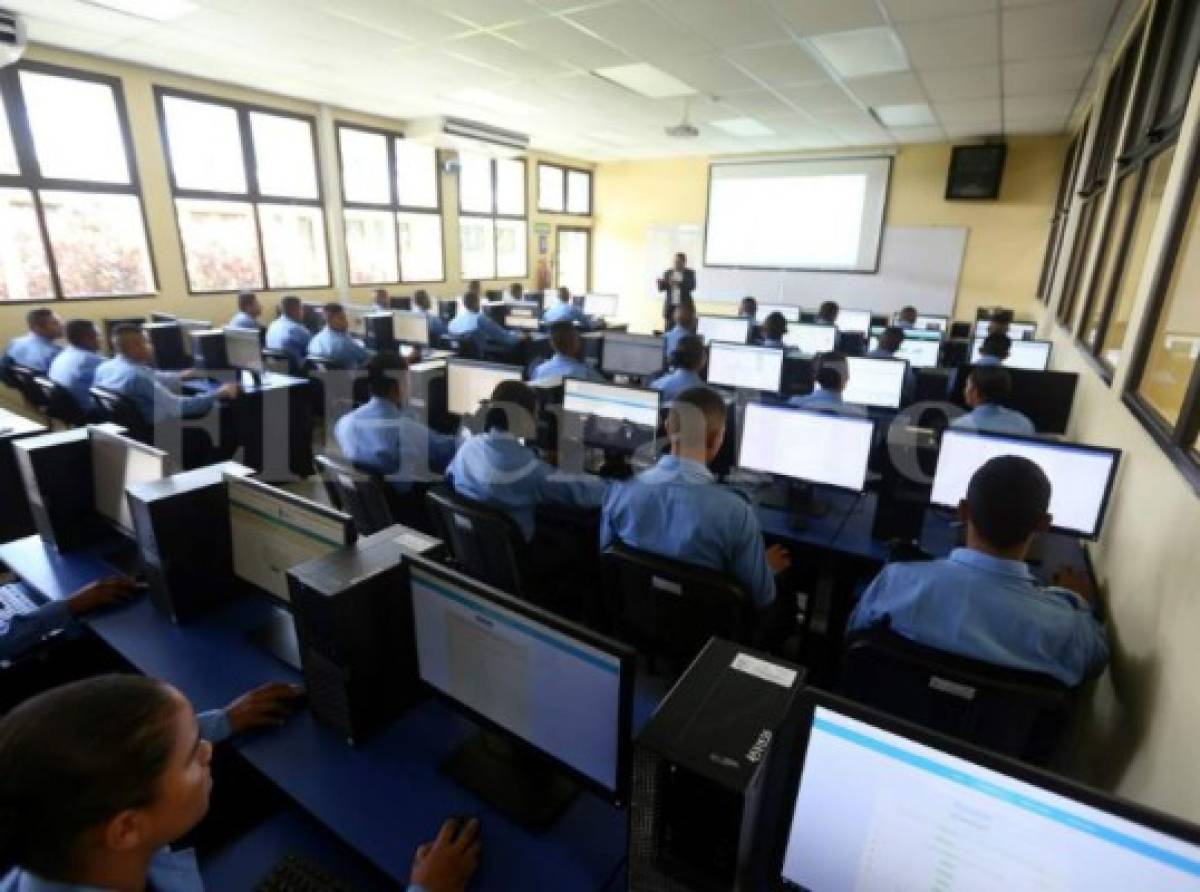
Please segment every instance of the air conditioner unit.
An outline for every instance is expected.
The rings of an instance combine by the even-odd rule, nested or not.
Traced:
[[[13,64],[19,60],[23,54],[27,44],[25,23],[19,16],[9,10],[0,10],[0,67]]]
[[[495,157],[510,157],[522,154],[529,150],[529,136],[489,125],[456,117],[439,117],[418,120],[405,127],[405,137],[433,145],[439,148],[460,150],[476,154],[483,154]]]

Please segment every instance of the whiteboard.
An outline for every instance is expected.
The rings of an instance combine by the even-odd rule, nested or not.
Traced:
[[[878,273],[852,273],[698,267],[696,301],[737,303],[743,296],[754,295],[760,303],[793,304],[814,310],[823,300],[834,300],[846,308],[865,309],[888,316],[906,305],[913,305],[923,313],[952,316],[969,232],[966,227],[907,227],[885,226]],[[703,226],[697,225],[651,226],[646,233],[646,282],[655,283],[676,252],[685,252],[691,264],[703,256]]]

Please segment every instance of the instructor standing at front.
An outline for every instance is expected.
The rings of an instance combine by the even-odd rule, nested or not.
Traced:
[[[686,266],[686,254],[676,253],[674,260],[674,265],[664,273],[657,283],[659,291],[664,294],[662,313],[665,325],[664,330],[670,329],[674,324],[674,309],[682,303],[693,304],[693,293],[696,287],[696,276],[694,271]]]

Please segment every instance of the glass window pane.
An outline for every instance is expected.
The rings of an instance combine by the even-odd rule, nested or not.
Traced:
[[[176,199],[176,205],[189,285],[192,291],[232,291],[263,288],[261,268],[253,206],[245,202]]]
[[[444,279],[442,224],[442,216],[435,214],[401,212],[397,215],[400,239],[401,269],[404,282],[423,282],[440,281]]]
[[[395,219],[391,211],[372,211],[348,209],[344,211],[350,284],[393,283],[399,281],[399,272],[397,263]]]
[[[107,84],[29,71],[20,71],[20,81],[40,171],[44,177],[110,183],[130,183],[130,173],[113,88]]]
[[[504,159],[496,159],[497,191],[497,213],[502,214],[523,216],[525,212],[525,176],[526,164],[524,160]]]
[[[572,214],[591,215],[591,181],[592,177],[590,173],[574,171],[569,171],[567,175],[567,211]]]
[[[461,167],[459,175],[460,208],[463,212],[488,213],[493,212],[491,178],[491,159],[480,156],[460,154]]]
[[[492,219],[460,217],[461,277],[465,279],[495,279],[494,228]]]
[[[1095,349],[1101,323],[1112,281],[1114,269],[1121,256],[1122,243],[1137,190],[1139,178],[1135,173],[1122,177],[1117,183],[1117,192],[1108,231],[1107,241],[1101,246],[1101,256],[1097,261],[1098,267],[1093,275],[1089,286],[1091,293],[1087,307],[1087,316],[1081,338],[1090,348]]]
[[[561,212],[565,209],[564,196],[564,181],[562,168],[551,165],[538,164],[538,206],[540,210],[555,212]]]
[[[330,284],[323,212],[319,207],[263,204],[258,206],[269,288],[308,287],[326,287]]]
[[[438,182],[438,173],[435,147],[402,139],[395,139],[397,189],[399,206],[406,207],[439,208]]]
[[[1194,2],[1180,2],[1179,9],[1181,14],[1173,29],[1174,33],[1167,38],[1176,41],[1168,67],[1159,116],[1160,121],[1182,114],[1188,100],[1197,68],[1197,61],[1200,56],[1200,6]]]
[[[524,278],[527,274],[526,222],[498,219],[496,223],[496,254],[497,278]]]
[[[1114,309],[1107,328],[1100,358],[1109,368],[1115,370],[1120,364],[1129,321],[1148,251],[1150,239],[1161,207],[1166,183],[1174,156],[1174,146],[1155,158],[1149,166],[1145,191],[1140,204],[1136,226],[1131,238],[1128,255],[1116,293]]]
[[[177,188],[236,193],[245,193],[247,189],[245,168],[236,110],[226,106],[168,96],[163,98],[165,124],[168,136],[170,160]]]
[[[339,131],[344,201],[391,205],[388,165],[387,138],[380,134],[342,127]]]
[[[19,174],[19,166],[15,151],[7,116],[6,109],[2,96],[0,96],[0,174],[15,175]]]
[[[152,293],[155,289],[140,200],[132,195],[43,191],[41,195],[50,242],[64,297]]]
[[[54,297],[48,265],[30,190],[0,188],[0,300],[50,299]]]
[[[254,145],[259,191],[261,195],[302,199],[315,199],[319,197],[315,152],[312,125],[304,120],[265,113],[253,112],[249,116]]]

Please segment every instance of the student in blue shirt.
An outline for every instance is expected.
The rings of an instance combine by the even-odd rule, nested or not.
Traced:
[[[760,611],[770,607],[776,602],[775,576],[790,567],[789,552],[777,545],[765,549],[762,532],[753,507],[736,491],[719,485],[707,466],[718,454],[725,436],[726,406],[719,394],[704,386],[682,392],[672,404],[666,421],[671,453],[630,481],[612,487],[605,500],[601,525],[601,550],[618,541],[630,547],[718,571],[737,579]]]
[[[239,293],[237,297],[238,311],[231,319],[227,327],[231,327],[258,330],[260,326],[258,320],[262,313],[262,307],[257,297],[253,292],[244,291]]]
[[[976,366],[1001,366],[1008,357],[1011,349],[1011,340],[1006,334],[989,334],[980,346],[979,355],[975,363]]]
[[[428,322],[429,340],[430,344],[436,346],[441,338],[445,336],[447,330],[446,324],[432,306],[432,301],[426,290],[420,289],[414,293],[413,300],[414,307],[425,315]]]
[[[574,325],[569,322],[557,322],[550,327],[550,335],[554,353],[551,358],[539,364],[535,369],[532,376],[532,381],[540,381],[570,377],[602,382],[602,376],[594,369],[579,358],[582,347],[582,341]]]
[[[533,543],[536,530],[536,508],[544,504],[587,511],[601,508],[607,484],[599,478],[584,474],[568,475],[543,462],[520,441],[534,438],[536,431],[536,396],[528,386],[519,381],[506,381],[497,385],[488,404],[483,434],[471,437],[462,444],[447,471],[447,477],[456,494],[506,512],[515,521],[527,543]]]
[[[107,608],[119,606],[129,602],[139,593],[133,581],[122,577],[114,577],[89,584],[65,599],[46,602],[28,614],[15,614],[8,621],[0,620],[0,663],[16,660],[54,632],[70,632],[75,630],[79,618]]]
[[[794,396],[789,399],[789,405],[797,408],[841,412],[848,408],[843,399],[843,392],[849,380],[847,359],[841,352],[832,351],[818,354],[813,361],[814,391],[808,395]]]
[[[45,308],[30,310],[26,315],[28,333],[14,339],[9,343],[5,355],[7,361],[21,365],[42,374],[47,372],[52,361],[62,348],[54,342],[63,336],[62,322],[53,311]]]
[[[680,339],[670,358],[671,371],[652,382],[650,386],[661,393],[664,404],[669,403],[686,390],[706,385],[701,375],[707,360],[707,353],[703,340],[697,335],[689,335]]]
[[[311,358],[322,359],[341,369],[350,370],[357,369],[366,363],[370,355],[365,347],[348,334],[349,322],[346,312],[342,304],[335,302],[324,304],[325,327],[309,341],[306,354]]]
[[[897,325],[887,327],[879,336],[876,348],[866,353],[866,358],[875,359],[895,359],[897,353],[905,338],[904,330]]]
[[[344,457],[355,466],[384,476],[399,493],[407,493],[415,482],[439,480],[455,453],[457,443],[454,437],[434,433],[418,421],[404,408],[407,362],[396,353],[379,353],[367,363],[370,401],[339,419],[335,427],[335,437]]]
[[[265,345],[268,349],[282,351],[288,356],[290,369],[294,372],[298,372],[303,368],[307,353],[307,348],[313,336],[303,324],[303,307],[299,296],[288,295],[281,300],[279,317],[273,321],[267,329]]]
[[[86,412],[94,408],[94,401],[90,391],[97,367],[105,361],[99,354],[99,334],[91,320],[76,319],[68,322],[65,329],[68,346],[56,356],[49,366],[48,376],[51,381],[68,391],[80,409]]]
[[[768,314],[761,327],[761,347],[785,348],[783,338],[787,330],[787,321],[782,313],[776,311]]]
[[[1006,408],[1002,405],[1011,395],[1011,376],[1005,368],[993,366],[976,366],[971,370],[965,386],[964,399],[972,411],[954,420],[951,424],[951,428],[1023,436],[1033,436],[1037,433],[1033,422],[1022,413]]]
[[[889,564],[865,590],[848,623],[851,631],[887,623],[892,631],[922,645],[1004,667],[1047,674],[1072,687],[1100,672],[1108,658],[1109,649],[1104,626],[1094,613],[1095,593],[1086,573],[1072,568],[1055,574],[1055,587],[1039,587],[1024,560],[1035,536],[1049,527],[1050,482],[1039,466],[1025,458],[1011,455],[992,458],[974,473],[958,512],[966,527],[966,547],[955,549],[946,560]]]
[[[698,319],[694,305],[691,301],[683,301],[675,309],[674,314],[675,326],[665,333],[664,342],[665,353],[668,358],[673,355],[681,339],[689,335],[697,335]]]
[[[749,343],[753,344],[758,342],[762,336],[762,330],[757,320],[758,306],[756,298],[752,296],[746,296],[740,301],[738,313],[739,318],[745,318],[750,320],[750,330]]]
[[[835,325],[840,312],[840,307],[838,303],[834,301],[824,301],[819,308],[815,320],[816,324]]]
[[[525,334],[510,331],[504,328],[480,311],[480,301],[478,293],[469,291],[461,299],[458,313],[448,325],[448,334],[455,337],[472,339],[481,352],[489,351],[493,352],[511,350],[525,339]]]
[[[542,321],[547,324],[551,324],[563,322],[576,323],[580,325],[585,325],[587,321],[585,316],[581,310],[573,304],[569,289],[561,286],[557,292],[557,302],[545,310]]]
[[[917,322],[918,312],[915,307],[909,305],[902,308],[897,315],[894,325],[902,331],[913,329]]]

